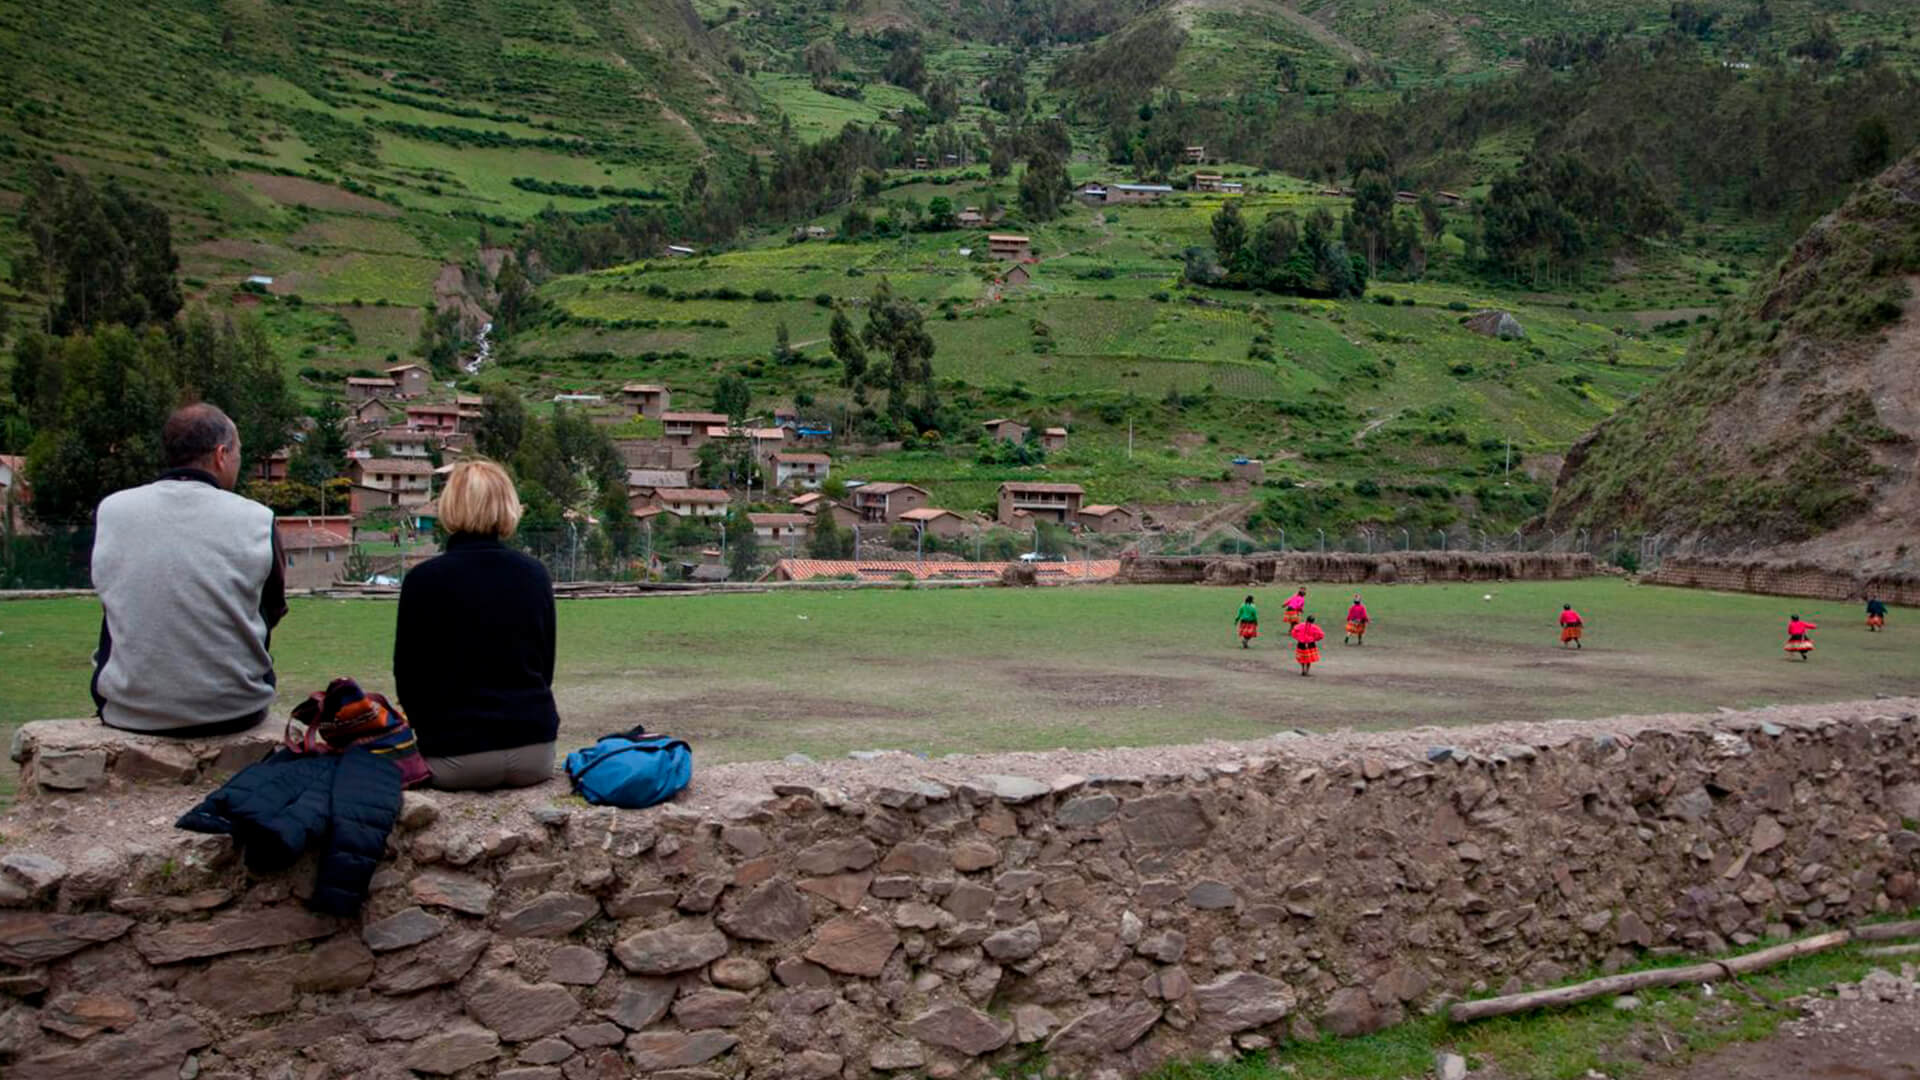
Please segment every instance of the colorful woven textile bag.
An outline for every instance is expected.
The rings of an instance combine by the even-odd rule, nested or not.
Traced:
[[[432,775],[404,713],[379,694],[366,694],[352,678],[340,677],[331,681],[324,692],[315,692],[294,708],[286,733],[286,745],[297,753],[339,753],[353,747],[364,747],[377,756],[391,760],[401,771],[404,787],[412,788],[428,782]],[[292,720],[306,725],[303,734],[293,732]]]

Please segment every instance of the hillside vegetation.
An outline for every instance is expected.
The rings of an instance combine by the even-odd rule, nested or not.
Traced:
[[[1807,232],[1772,274],[1720,320],[1676,370],[1569,450],[1548,517],[1548,525],[1659,531],[1683,541],[1794,541],[1848,525],[1876,511],[1902,551],[1912,539],[1916,438],[1920,438],[1920,358],[1913,319],[1913,275],[1920,274],[1920,154],[1912,154],[1882,174]]]

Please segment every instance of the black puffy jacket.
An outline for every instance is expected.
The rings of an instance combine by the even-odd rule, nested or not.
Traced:
[[[365,901],[371,877],[385,852],[387,838],[400,814],[403,775],[395,764],[360,747],[342,753],[299,755],[283,749],[240,772],[176,822],[177,827],[198,832],[232,835],[244,854],[247,867],[255,873],[277,873],[288,869],[310,845],[325,843],[309,908],[328,915],[353,916]]]

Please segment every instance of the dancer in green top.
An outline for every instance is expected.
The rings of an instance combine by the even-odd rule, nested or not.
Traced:
[[[1248,595],[1238,611],[1236,617],[1238,631],[1243,647],[1248,649],[1250,640],[1258,636],[1258,616],[1253,595]]]

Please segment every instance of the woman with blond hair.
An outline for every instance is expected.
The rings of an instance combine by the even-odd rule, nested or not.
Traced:
[[[522,509],[510,476],[494,462],[470,459],[454,465],[439,499],[439,521],[450,534],[443,553],[406,573],[400,595],[394,658],[395,688],[439,788],[482,789],[533,785],[553,776],[558,717],[551,689],[555,663],[555,607],[550,577],[540,562],[503,544],[515,531]]]

